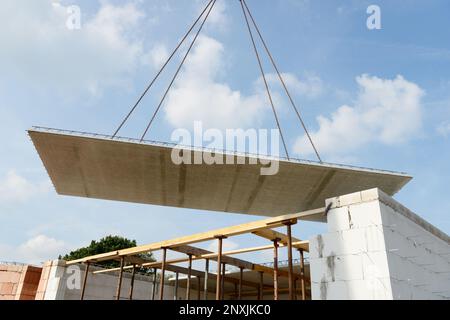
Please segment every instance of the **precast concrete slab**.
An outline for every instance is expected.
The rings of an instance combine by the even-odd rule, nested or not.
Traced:
[[[174,145],[99,135],[35,127],[28,131],[58,194],[62,195],[203,210],[267,216],[276,216],[324,207],[325,199],[341,195],[374,188],[379,188],[389,195],[394,195],[413,178],[405,174],[393,172],[298,160],[277,159],[251,155],[216,151],[216,155],[222,155],[234,160],[232,164],[175,164],[172,160]],[[261,169],[265,167],[258,159],[278,161],[280,170],[274,175],[261,175]],[[200,159],[206,154],[210,154],[211,150],[195,148],[184,148]],[[323,220],[323,217],[309,217],[310,220]]]

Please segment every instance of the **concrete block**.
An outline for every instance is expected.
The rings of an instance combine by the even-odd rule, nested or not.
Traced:
[[[396,300],[411,300],[411,299],[413,295],[411,287],[408,282],[404,281],[394,280],[396,279],[391,279],[391,283],[393,299]]]
[[[361,262],[362,266],[361,266],[363,274],[363,278],[367,280],[371,280],[377,278],[389,278],[390,273],[387,254],[383,250],[378,252],[370,252],[361,255]]]
[[[327,221],[328,231],[330,232],[334,232],[351,229],[351,226],[349,220],[349,211],[348,207],[343,207],[341,208],[337,208],[330,210],[327,216]]]
[[[378,202],[372,201],[373,202],[368,202],[356,204],[349,206],[349,210],[348,215],[349,215],[350,225],[354,228],[361,228],[375,226],[382,226],[382,220],[379,206]]]
[[[323,282],[348,281],[352,280],[363,279],[363,266],[360,256],[347,255],[349,256],[330,256],[326,258],[314,259],[310,261],[311,279],[316,282]]]
[[[362,256],[358,255],[348,255],[335,257],[333,261],[330,261],[332,257],[328,257],[327,266],[334,265],[334,271],[329,266],[328,270],[334,277],[335,281],[346,281],[361,280],[364,278],[363,269],[364,268],[363,263]]]
[[[333,240],[337,242],[333,245],[336,247],[336,252],[338,255],[357,254],[363,253],[368,251],[366,229],[351,229],[353,230],[343,231],[339,236],[335,236]]]
[[[340,207],[341,207],[363,202],[362,201],[361,192],[358,192],[350,194],[346,195],[343,195],[339,197],[339,201]]]
[[[383,300],[392,299],[392,297],[389,278],[378,278],[370,280],[356,280],[347,282],[347,284],[349,299],[354,300]]]
[[[349,298],[347,283],[344,281],[337,281],[335,282],[321,283],[319,288],[320,296],[321,300],[348,300]]]
[[[382,226],[372,226],[368,227],[359,229],[364,233],[366,244],[366,252],[376,252],[383,251],[383,252],[387,250],[385,240],[385,232]]]
[[[310,261],[311,259],[322,258],[323,252],[323,236],[321,235],[316,235],[318,236],[311,237],[309,240],[309,250],[310,250],[309,255]]]
[[[322,281],[332,281],[331,276],[332,275],[328,272],[327,259],[325,258],[319,258],[317,259],[311,259],[310,262],[310,268],[311,280],[312,282],[316,282],[318,283]]]
[[[375,201],[379,199],[379,191],[381,191],[377,188],[373,189],[367,190],[361,192],[361,196],[362,202],[364,202]]]

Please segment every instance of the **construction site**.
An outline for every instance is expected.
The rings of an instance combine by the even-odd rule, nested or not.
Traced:
[[[40,127],[29,128],[28,134],[59,197],[77,197],[137,204],[256,216],[254,221],[176,238],[67,261],[59,260],[48,261],[41,267],[22,265],[0,265],[0,299],[35,300],[328,300],[450,300],[450,236],[392,198],[414,178],[406,173],[327,163],[323,161],[298,107],[250,9],[245,0],[235,2],[241,7],[250,39],[280,136],[285,156],[276,156],[171,144],[145,140],[184,63],[189,63],[189,54],[217,1],[211,0],[204,9],[152,81],[112,135],[106,135]],[[290,156],[261,61],[265,52],[291,105],[293,114],[304,131],[317,157],[316,161],[299,160]],[[191,40],[178,68],[140,139],[120,137],[120,131],[174,56],[187,40]],[[175,164],[172,156],[175,149],[198,160],[213,155],[228,160],[226,164]],[[244,235],[266,241],[265,245],[226,250],[223,241]],[[295,234],[292,227],[305,222],[325,225],[327,232],[306,239],[303,234]],[[243,254],[265,252],[274,258],[270,263],[263,264],[241,258]],[[267,167],[261,160],[277,161],[278,173],[271,175],[261,175],[262,170]],[[158,253],[158,261],[148,261],[142,256],[149,253]],[[101,264],[110,261],[116,262],[119,267],[109,268]],[[178,258],[168,258],[170,253],[176,253]],[[257,49],[257,40],[261,43],[262,52]],[[280,259],[281,252],[286,254],[287,260]],[[78,282],[70,287],[75,275]],[[203,249],[208,245],[216,250]]]

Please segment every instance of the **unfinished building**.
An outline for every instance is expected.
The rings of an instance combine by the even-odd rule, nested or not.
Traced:
[[[42,279],[49,289],[40,298],[115,299],[133,299],[137,270],[152,269],[152,275],[140,279],[139,299],[291,299],[450,299],[450,240],[448,236],[391,198],[412,178],[405,174],[376,170],[280,159],[280,173],[275,176],[260,177],[258,165],[210,166],[206,165],[178,166],[173,164],[168,153],[174,146],[80,133],[38,128],[33,128],[29,133],[58,193],[66,195],[198,209],[254,214],[271,217],[268,219],[84,258],[80,260],[50,264],[46,279]],[[222,240],[243,234],[250,234],[267,240],[267,245],[240,249],[227,252],[222,249]],[[292,225],[304,221],[327,223],[329,232],[306,240],[292,234]],[[273,251],[274,263],[270,267],[239,259],[239,254],[267,250]],[[83,271],[82,283],[79,289],[67,289],[65,269],[78,265]],[[143,261],[138,254],[157,251],[162,252],[162,260],[155,262]],[[97,269],[94,264],[110,260],[120,261],[120,267],[111,269]],[[194,246],[207,241],[217,241],[217,251],[213,252]],[[100,276],[116,283],[108,289],[98,289]],[[278,250],[287,250],[288,258],[285,266],[279,266]],[[184,254],[184,258],[167,260],[167,253],[172,251]],[[193,261],[205,261],[205,270],[194,270]],[[226,272],[226,265],[236,267],[238,272]],[[251,156],[228,153],[231,157],[245,157],[247,162]],[[210,269],[210,261],[216,265],[215,271]],[[277,228],[284,228],[284,232],[276,231]],[[198,149],[191,152],[207,152]],[[147,282],[147,290],[141,288]]]

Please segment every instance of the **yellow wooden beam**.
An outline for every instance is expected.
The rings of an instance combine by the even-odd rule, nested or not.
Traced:
[[[177,238],[176,239],[159,242],[111,252],[87,257],[80,259],[69,261],[68,260],[67,265],[71,265],[84,262],[98,262],[110,260],[123,256],[135,255],[160,250],[166,248],[176,247],[217,239],[217,237],[227,237],[256,232],[262,230],[275,228],[283,226],[288,221],[296,220],[297,218],[309,215],[316,215],[321,212],[325,212],[325,208],[321,208],[319,209],[311,210],[300,213],[285,215],[260,221],[252,222],[236,226],[228,227],[211,231],[200,233],[194,235]]]

